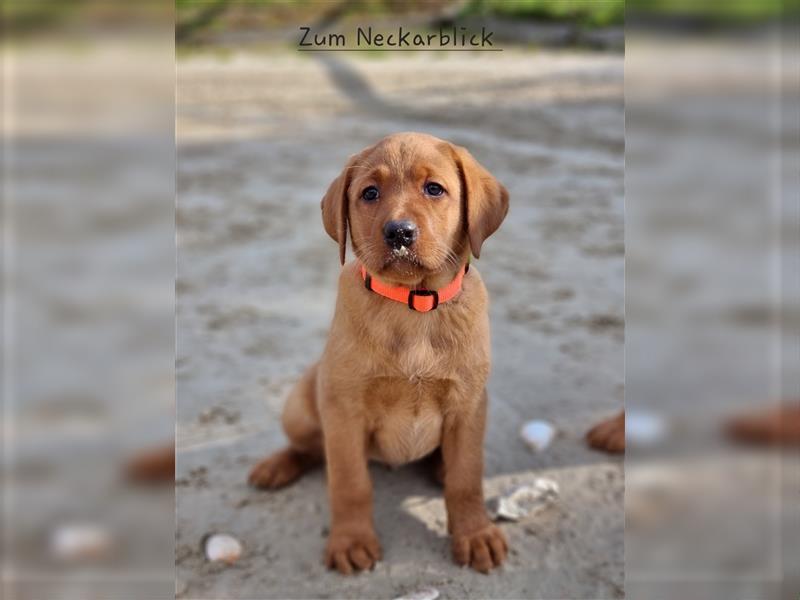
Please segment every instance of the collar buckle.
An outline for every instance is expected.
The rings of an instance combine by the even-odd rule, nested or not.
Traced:
[[[439,296],[436,290],[419,289],[421,290],[409,290],[408,299],[408,306],[409,308],[418,312],[427,312],[436,309],[439,304]],[[414,300],[416,296],[427,297],[433,297],[432,306],[429,308],[424,309],[416,307]]]

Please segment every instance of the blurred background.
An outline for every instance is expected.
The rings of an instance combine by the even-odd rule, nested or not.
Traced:
[[[173,596],[174,498],[172,486],[146,487],[130,485],[123,473],[130,456],[155,444],[171,443],[174,427],[174,53],[172,8],[146,2],[135,6],[105,2],[28,2],[11,0],[2,2],[2,199],[3,317],[2,392],[3,598],[165,598]]]
[[[629,3],[626,24],[626,407],[628,431],[626,466],[626,592],[632,597],[795,598],[800,590],[797,566],[800,562],[797,449],[800,444],[800,248],[798,163],[800,144],[797,2],[674,3],[666,13],[645,7],[645,3]]]
[[[393,597],[432,584],[446,597],[797,598],[800,467],[795,449],[743,445],[724,434],[731,416],[796,414],[800,407],[800,219],[797,2],[789,1],[681,2],[505,1],[439,2],[218,2],[136,3],[3,0],[2,9],[2,309],[2,598]],[[450,567],[438,491],[411,470],[375,473],[379,528],[388,558],[374,574],[349,581],[325,574],[319,563],[327,521],[323,475],[317,472],[279,495],[251,492],[243,483],[252,462],[283,444],[277,418],[288,387],[322,348],[334,300],[335,249],[320,227],[317,201],[348,155],[392,130],[424,130],[465,145],[512,190],[512,211],[477,265],[490,288],[495,361],[487,451],[487,496],[542,474],[560,484],[560,502],[527,522],[504,526],[516,550],[504,572],[486,579]],[[492,29],[502,54],[360,53],[358,57],[296,53],[300,25],[342,31],[363,24],[434,31],[455,23]],[[132,455],[170,443],[177,427],[176,487],[132,485],[124,470]],[[581,436],[593,423],[620,410],[624,394],[629,418],[624,487],[622,462],[586,449]],[[242,558],[233,567],[208,562],[202,548],[208,533],[235,534],[243,544]],[[517,439],[520,424],[527,419],[545,419],[560,431],[547,450],[534,455]]]

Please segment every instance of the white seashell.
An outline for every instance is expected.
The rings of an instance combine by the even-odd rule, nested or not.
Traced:
[[[424,588],[417,591],[395,598],[394,600],[436,600],[440,594],[438,590],[434,588]]]
[[[537,478],[532,485],[525,485],[516,487],[501,495],[491,498],[487,502],[487,509],[492,520],[503,519],[517,521],[539,512],[553,503],[559,497],[559,488],[557,482],[544,478]]]
[[[111,536],[107,529],[99,525],[84,523],[62,525],[51,534],[50,544],[51,552],[57,559],[65,561],[90,560],[103,558],[109,554],[112,546]]]
[[[667,423],[663,417],[655,413],[626,410],[625,421],[625,433],[626,441],[636,446],[650,446],[656,444],[661,441],[666,437],[668,430]]]
[[[556,428],[551,424],[545,421],[537,420],[526,422],[521,429],[520,434],[524,442],[534,451],[541,451],[548,447],[556,435]]]
[[[209,561],[216,562],[223,562],[228,564],[232,564],[240,558],[242,551],[242,547],[239,541],[235,538],[229,535],[223,534],[215,534],[208,537],[206,541],[205,548],[206,555]]]

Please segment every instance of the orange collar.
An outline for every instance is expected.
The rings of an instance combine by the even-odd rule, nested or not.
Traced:
[[[383,297],[408,305],[409,308],[418,312],[427,312],[435,309],[441,304],[453,299],[461,290],[463,279],[469,269],[469,263],[467,263],[450,283],[438,290],[412,289],[401,286],[391,286],[372,278],[363,265],[360,266],[360,273],[367,289]]]

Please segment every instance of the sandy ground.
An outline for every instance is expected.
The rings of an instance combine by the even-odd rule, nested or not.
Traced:
[[[178,70],[177,490],[177,593],[180,598],[390,598],[430,585],[445,598],[610,598],[623,596],[623,461],[587,450],[581,436],[592,423],[621,409],[623,393],[623,57],[596,53],[508,52],[496,55],[383,55],[349,63],[332,56],[261,55],[191,56],[180,60]],[[485,481],[487,496],[512,484],[547,475],[562,487],[558,505],[524,522],[503,525],[513,551],[501,571],[485,576],[456,567],[450,559],[442,494],[412,466],[392,471],[373,465],[376,523],[385,558],[374,571],[349,579],[326,571],[321,562],[328,517],[324,471],[313,472],[291,488],[270,494],[247,488],[246,475],[253,462],[285,444],[278,420],[285,395],[302,371],[322,350],[333,307],[338,264],[335,244],[323,233],[318,200],[349,155],[388,133],[406,130],[424,131],[464,145],[511,190],[511,214],[476,263],[490,291],[493,352]],[[231,568],[207,564],[201,550],[202,538],[210,532],[230,532],[244,543],[244,557]],[[528,418],[553,421],[561,433],[549,449],[535,455],[519,441],[519,427]]]

